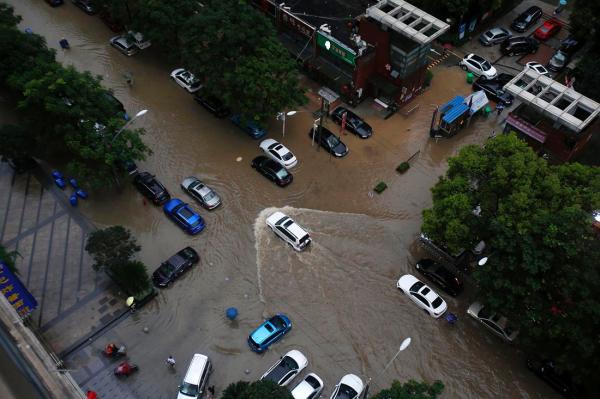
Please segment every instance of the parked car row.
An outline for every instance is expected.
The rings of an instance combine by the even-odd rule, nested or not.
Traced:
[[[291,350],[284,355],[261,376],[260,380],[272,381],[281,386],[286,386],[302,372],[308,365],[308,360],[299,350]],[[294,399],[314,399],[319,398],[324,388],[323,380],[316,373],[309,373],[291,390],[291,394]],[[359,377],[353,374],[347,374],[338,382],[329,398],[332,399],[358,399],[364,390],[364,383]]]
[[[502,54],[512,56],[537,53],[540,42],[546,41],[560,32],[564,23],[556,18],[550,18],[533,31],[533,37],[527,36],[516,36],[507,29],[502,27],[494,27],[482,33],[479,38],[482,45],[489,46],[500,44],[500,50]],[[570,35],[567,39],[563,40],[545,67],[538,63],[528,63],[527,67],[541,74],[548,74],[548,70],[555,72],[561,71],[568,63],[576,51],[582,46],[583,42]],[[510,26],[513,31],[520,33],[524,33],[536,24],[541,18],[543,14],[541,7],[532,6],[519,15]],[[474,55],[470,54],[462,60],[460,64],[465,70],[469,70],[477,75],[485,78],[492,79],[496,77],[485,69],[481,60],[475,65],[466,58]]]

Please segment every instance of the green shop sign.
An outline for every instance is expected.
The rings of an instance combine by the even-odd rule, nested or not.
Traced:
[[[337,57],[341,59],[347,63],[353,66],[355,65],[355,60],[357,56],[356,52],[333,37],[321,31],[317,31],[317,45]]]

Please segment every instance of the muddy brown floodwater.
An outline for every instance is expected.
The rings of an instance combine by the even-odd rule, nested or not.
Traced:
[[[308,356],[309,369],[324,378],[327,397],[341,376],[351,372],[373,380],[372,392],[388,385],[392,379],[442,380],[446,386],[443,398],[554,398],[552,391],[524,368],[523,356],[468,319],[465,311],[471,299],[468,292],[457,300],[443,295],[460,320],[455,327],[425,315],[394,287],[399,276],[413,270],[412,264],[420,254],[415,241],[419,233],[422,209],[430,205],[430,188],[446,170],[446,160],[467,143],[482,143],[494,127],[494,118],[474,120],[469,128],[450,140],[435,142],[428,135],[432,107],[470,90],[458,68],[436,67],[432,88],[416,100],[420,108],[408,118],[398,114],[385,121],[367,102],[358,109],[375,129],[373,137],[365,141],[351,135],[341,136],[351,150],[345,159],[334,159],[312,146],[307,134],[312,122],[311,112],[301,112],[288,119],[284,143],[295,152],[300,164],[294,169],[294,182],[285,189],[278,188],[251,169],[248,163],[259,153],[258,144],[228,122],[211,117],[169,78],[169,71],[180,66],[165,64],[152,48],[128,59],[109,46],[108,39],[114,34],[97,18],[88,16],[68,2],[54,10],[41,0],[8,0],[23,17],[22,28],[29,27],[46,38],[50,46],[56,48],[61,37],[69,39],[71,50],[56,49],[60,62],[100,75],[132,115],[144,108],[150,111],[134,124],[147,130],[145,140],[154,152],[139,168],[154,172],[174,196],[190,201],[178,186],[184,177],[192,175],[202,178],[222,195],[224,206],[213,212],[200,211],[208,226],[198,237],[188,237],[164,216],[160,208],[144,204],[140,195],[128,184],[122,192],[97,195],[80,207],[96,225],[123,224],[134,232],[143,247],[141,258],[151,268],[187,244],[201,253],[201,264],[141,310],[106,335],[127,343],[131,354],[142,368],[132,397],[173,397],[186,363],[195,351],[211,356],[215,370],[210,380],[220,392],[230,381],[258,378],[276,358],[294,347]],[[267,230],[263,220],[268,213],[281,207],[312,233],[313,247],[303,253],[294,253]],[[247,334],[266,316],[276,312],[287,313],[295,323],[292,332],[263,355],[251,354],[246,343]],[[385,373],[381,372],[405,337],[412,337],[412,343]],[[161,364],[170,353],[178,360],[178,373],[167,374]],[[398,176],[394,167],[418,151],[409,172]],[[241,314],[236,322],[225,320],[224,309],[235,305]],[[380,179],[390,186],[382,195],[369,193]],[[281,139],[281,126],[275,122],[269,127],[270,137]],[[123,74],[129,71],[134,75],[134,87],[127,87]],[[310,103],[301,111],[313,111],[319,107],[313,94]],[[92,345],[103,347],[102,338]],[[313,92],[319,87],[307,81]]]

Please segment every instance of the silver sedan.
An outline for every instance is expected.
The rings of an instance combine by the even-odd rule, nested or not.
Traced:
[[[201,204],[205,209],[211,210],[217,207],[221,204],[221,199],[217,193],[213,189],[206,185],[197,178],[195,177],[187,177],[182,181],[181,185],[182,189]]]

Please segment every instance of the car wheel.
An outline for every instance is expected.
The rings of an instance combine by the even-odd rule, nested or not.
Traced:
[[[431,316],[430,312],[428,310],[424,309],[423,310],[427,315]]]
[[[467,71],[467,67],[465,65],[461,65],[461,68],[465,71]]]

